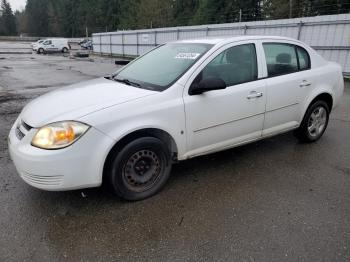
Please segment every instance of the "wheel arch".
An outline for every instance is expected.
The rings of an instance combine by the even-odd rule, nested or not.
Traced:
[[[135,130],[125,135],[115,143],[109,151],[106,157],[103,165],[102,180],[103,184],[105,181],[106,173],[110,165],[113,158],[117,153],[119,151],[124,147],[130,142],[138,138],[145,137],[154,137],[159,139],[164,142],[167,146],[171,155],[173,161],[177,161],[178,147],[174,138],[167,132],[161,129],[157,128],[143,128],[141,129]]]
[[[300,124],[303,119],[309,107],[316,101],[321,100],[326,102],[328,106],[330,111],[328,112],[331,112],[333,107],[334,99],[331,93],[325,90],[320,92],[310,97],[305,105],[305,106],[303,109],[302,117],[300,121]]]
[[[315,102],[319,100],[321,100],[327,103],[328,106],[331,113],[333,106],[333,98],[331,94],[327,92],[323,92],[321,93],[314,98],[309,104],[309,106]]]

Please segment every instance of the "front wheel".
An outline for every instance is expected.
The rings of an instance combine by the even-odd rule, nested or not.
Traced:
[[[113,157],[108,173],[109,183],[113,191],[120,197],[124,199],[133,201],[147,198],[155,194],[164,186],[170,175],[171,165],[170,153],[165,144],[159,139],[152,137],[143,137],[135,140],[126,145],[122,150]]]
[[[326,102],[322,101],[317,101],[311,105],[308,109],[300,126],[295,132],[296,137],[302,142],[314,142],[320,139],[324,133],[327,127],[329,120],[329,108]]]
[[[68,50],[65,46],[62,50],[63,53],[67,53],[68,51]]]
[[[39,48],[37,52],[39,53],[37,54],[43,54],[44,53],[44,49],[43,48]]]

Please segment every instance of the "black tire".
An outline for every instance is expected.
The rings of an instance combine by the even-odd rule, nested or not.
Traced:
[[[62,49],[62,53],[67,53],[68,51],[69,50],[65,47]]]
[[[162,189],[169,177],[172,165],[169,151],[166,145],[159,139],[152,137],[144,137],[136,139],[128,144],[111,158],[111,165],[107,171],[108,181],[109,185],[113,192],[123,199],[132,201],[141,200],[152,196]]]
[[[329,112],[330,112],[328,104],[325,101],[319,100],[310,105],[306,112],[302,122],[299,128],[295,130],[294,134],[298,138],[299,142],[308,143],[314,142],[320,139],[324,133],[328,125],[329,119]],[[316,117],[318,112],[321,117],[315,120],[315,115]]]
[[[37,52],[39,53],[37,54],[44,54],[44,49],[43,48],[39,48]]]

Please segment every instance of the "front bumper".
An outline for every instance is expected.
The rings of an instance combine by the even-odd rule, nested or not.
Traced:
[[[110,138],[94,128],[90,128],[80,139],[70,146],[66,148],[57,150],[44,150],[32,146],[31,141],[37,130],[34,128],[30,130],[22,137],[18,135],[18,130],[16,131],[18,124],[18,119],[10,132],[8,140],[8,146],[11,157],[21,178],[27,183],[32,186],[40,189],[52,191],[61,191],[100,186],[102,182],[103,165],[106,157],[114,141]]]

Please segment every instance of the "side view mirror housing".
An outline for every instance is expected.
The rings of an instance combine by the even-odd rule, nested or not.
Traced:
[[[128,60],[115,60],[115,64],[118,65],[126,65],[130,63],[132,61]]]
[[[198,95],[207,92],[211,91],[216,90],[226,89],[226,83],[220,78],[213,77],[209,77],[205,79],[204,79],[199,82],[199,84],[192,84],[189,93],[189,95]]]

